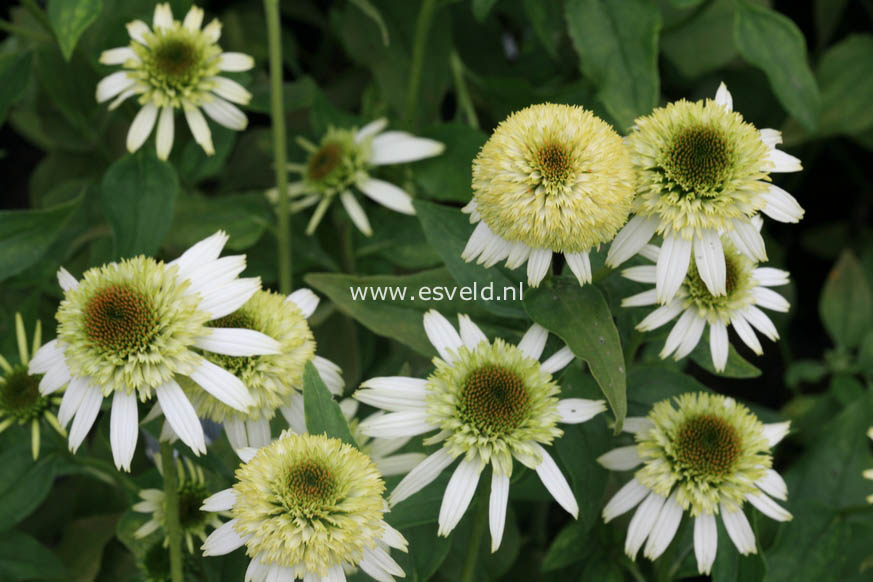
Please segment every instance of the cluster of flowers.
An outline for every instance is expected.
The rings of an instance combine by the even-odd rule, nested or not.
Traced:
[[[219,231],[168,263],[142,256],[90,269],[78,280],[62,268],[57,275],[65,296],[57,312],[57,338],[41,346],[38,328],[30,354],[20,317],[17,322],[21,367],[0,359],[5,375],[0,383],[0,431],[14,422],[32,422],[36,457],[41,417],[63,434],[69,424],[69,447],[75,452],[94,425],[104,398],[111,397],[110,438],[115,466],[129,472],[139,433],[138,402],[154,404],[146,419],[165,418],[161,439],[182,441],[196,455],[207,452],[201,417],[221,424],[242,461],[234,486],[210,495],[201,469],[186,459],[178,489],[187,511],[186,542],[200,536],[204,555],[223,554],[244,546],[251,561],[246,580],[341,580],[356,567],[381,581],[405,574],[388,552],[407,549],[406,539],[383,520],[388,509],[420,491],[456,462],[438,513],[439,535],[450,535],[473,500],[482,472],[490,466],[489,523],[493,552],[501,545],[514,460],[533,470],[559,505],[576,518],[579,509],[571,488],[546,448],[564,434],[557,424],[586,422],[605,410],[604,401],[562,397],[555,375],[575,359],[566,345],[541,362],[549,331],[534,323],[517,345],[488,337],[468,316],[458,315],[458,329],[435,310],[424,314],[423,329],[439,355],[428,378],[384,377],[369,379],[343,404],[359,448],[332,438],[306,434],[302,395],[304,368],[311,361],[331,393],[344,393],[340,368],[319,356],[308,322],[320,300],[305,288],[286,297],[261,289],[258,278],[241,278],[245,256],[220,256],[228,237]],[[526,108],[501,123],[473,163],[473,199],[464,209],[476,227],[462,256],[490,267],[503,260],[512,269],[526,263],[529,284],[539,285],[559,252],[581,285],[592,282],[589,252],[612,240],[605,262],[614,268],[637,254],[655,263],[627,268],[623,276],[655,287],[625,300],[625,306],[660,305],[637,326],[650,331],[679,316],[661,355],[682,358],[696,346],[708,322],[713,365],[722,370],[728,358],[728,324],[757,353],[762,349],[752,328],[775,340],[776,328],[758,307],[787,311],[788,302],[767,287],[788,283],[788,273],[756,265],[766,259],[760,215],[795,223],[804,213],[792,196],[770,182],[770,173],[800,170],[800,161],[778,150],[779,131],[756,129],[733,110],[731,96],[722,84],[714,100],[673,103],[639,119],[624,140],[604,121],[580,107],[548,104]],[[627,531],[626,554],[658,558],[670,544],[686,511],[694,517],[694,545],[699,571],[710,572],[716,554],[718,514],[734,546],[743,554],[756,552],[755,537],[743,509],[746,501],[774,520],[792,518],[774,499],[786,500],[787,486],[772,468],[771,449],[788,433],[788,423],[763,424],[743,404],[703,391],[656,404],[647,417],[627,418],[623,428],[636,440],[599,458],[606,469],[636,473],[602,510],[606,522],[638,506]],[[247,103],[248,91],[217,73],[251,69],[251,57],[220,51],[218,20],[201,29],[203,11],[193,6],[182,23],[174,19],[167,4],[157,5],[152,28],[139,20],[128,25],[132,45],[104,52],[101,62],[125,67],[101,81],[96,98],[116,105],[136,94],[142,106],[127,135],[131,152],[142,146],[157,121],[157,152],[166,159],[173,144],[173,112],[181,108],[197,142],[211,154],[211,135],[200,109],[227,128],[244,129],[246,116],[229,102]],[[443,144],[399,131],[386,132],[383,119],[356,130],[332,129],[318,145],[302,141],[310,156],[306,164],[291,167],[304,177],[291,187],[296,209],[317,206],[308,229],[312,233],[336,195],[362,233],[371,234],[370,224],[351,188],[394,210],[413,215],[411,196],[395,185],[368,176],[373,166],[418,160],[441,153]],[[146,489],[135,509],[154,515],[137,533],[145,537],[164,525],[164,492]],[[428,434],[424,446],[440,445],[431,454],[397,453],[411,438]],[[359,422],[354,419],[358,401],[383,410]],[[290,427],[274,440],[270,422],[278,411]],[[386,500],[382,475],[405,474]],[[661,248],[649,243],[660,234]]]

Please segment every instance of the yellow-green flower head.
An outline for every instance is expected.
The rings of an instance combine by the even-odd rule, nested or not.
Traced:
[[[305,579],[344,580],[346,571],[358,566],[378,581],[404,575],[403,571],[389,555],[389,547],[406,551],[406,539],[383,521],[386,506],[383,496],[384,484],[376,467],[367,456],[340,440],[321,435],[295,434],[286,430],[278,440],[256,451],[236,472],[237,483],[231,488],[215,494],[204,503],[204,510],[228,510],[234,518],[211,534],[203,546],[205,556],[225,554],[245,545],[247,555],[252,559],[246,578],[256,581]]]
[[[707,288],[695,259],[691,259],[688,271],[679,290],[669,303],[654,310],[635,327],[642,332],[656,329],[680,316],[667,338],[660,357],[665,358],[671,355],[678,360],[691,353],[701,339],[705,327],[709,325],[709,342],[712,359],[716,371],[724,370],[729,355],[728,327],[732,326],[742,341],[759,356],[764,351],[754,331],[756,329],[774,342],[779,338],[775,325],[760,307],[785,313],[790,308],[787,300],[769,288],[789,284],[789,272],[769,267],[758,267],[756,262],[739,252],[725,236],[723,243],[726,272],[725,294],[715,295]],[[638,282],[656,284],[656,265],[642,265],[625,269],[622,276]],[[622,306],[629,307],[655,305],[657,301],[656,288],[623,299]],[[656,262],[661,251],[658,247],[650,245],[640,253]]]
[[[565,346],[543,362],[539,362],[548,337],[548,330],[534,323],[516,347],[499,338],[492,341],[464,314],[459,315],[460,332],[441,314],[431,309],[424,317],[425,332],[439,355],[434,359],[435,371],[426,379],[399,377],[374,378],[364,382],[354,396],[357,400],[389,412],[372,416],[360,423],[359,430],[365,435],[384,439],[405,438],[436,431],[424,444],[442,443],[441,448],[417,464],[391,493],[390,502],[396,504],[419,491],[460,458],[446,489],[440,510],[438,534],[447,536],[459,522],[471,501],[482,471],[489,463],[492,469],[490,524],[492,551],[496,551],[502,540],[513,458],[537,472],[545,487],[562,507],[575,517],[579,510],[572,491],[557,465],[544,447],[563,434],[557,423],[581,423],[605,410],[604,402],[572,398],[559,400],[560,388],[551,376],[572,362],[574,355]]]
[[[589,251],[612,239],[628,218],[634,193],[634,177],[629,154],[620,137],[608,124],[582,107],[547,103],[531,106],[516,112],[500,123],[473,163],[473,201],[463,210],[471,214],[471,221],[478,224],[462,255],[463,259],[491,266],[506,258],[508,267],[515,268],[527,261],[529,285],[538,286],[550,265],[552,253],[564,253],[569,266],[581,284],[591,281]]]
[[[184,462],[176,458],[178,481],[177,485],[179,522],[188,552],[194,553],[194,538],[206,541],[206,527],[216,528],[223,524],[218,518],[219,513],[201,511],[201,506],[210,495],[202,468],[193,464],[190,459],[184,457]],[[139,496],[142,500],[131,507],[134,511],[151,514],[151,518],[134,532],[135,538],[144,538],[160,529],[164,531],[163,547],[168,547],[169,541],[167,526],[166,495],[162,489],[144,489],[139,491]],[[155,463],[159,471],[162,472],[160,455],[155,455]]]
[[[190,8],[183,22],[174,19],[169,3],[158,3],[155,8],[152,28],[139,19],[126,25],[131,39],[129,46],[111,49],[101,53],[100,62],[106,65],[122,65],[123,69],[104,78],[97,86],[96,97],[100,103],[113,99],[109,109],[114,109],[131,96],[135,96],[142,107],[131,125],[127,138],[127,148],[132,152],[137,150],[149,136],[157,120],[156,148],[160,159],[167,159],[173,145],[175,109],[182,109],[195,140],[209,156],[215,153],[210,131],[200,108],[221,125],[240,132],[247,127],[247,117],[233,103],[248,105],[252,95],[236,81],[218,75],[222,72],[239,72],[251,69],[255,63],[250,56],[240,53],[223,52],[218,44],[221,32],[221,23],[217,18],[201,29],[205,13],[195,5]]]
[[[177,381],[184,375],[228,405],[244,412],[253,404],[247,389],[236,376],[199,355],[195,349],[236,356],[276,353],[279,347],[277,341],[255,330],[207,327],[206,323],[232,313],[253,295],[260,285],[259,278],[238,279],[246,263],[243,255],[218,258],[228,238],[222,231],[192,246],[179,258],[168,264],[141,256],[87,270],[79,281],[62,268],[57,276],[65,295],[57,311],[58,337],[41,348],[29,364],[30,373],[45,373],[39,389],[46,396],[69,382],[57,416],[63,427],[73,420],[69,438],[70,449],[76,451],[93,425],[104,397],[112,397],[110,436],[116,465],[129,470],[138,435],[138,402],[157,397],[161,410],[176,434],[197,453],[205,451],[204,434],[196,413]]]
[[[41,322],[37,322],[30,351],[21,314],[15,313],[16,338],[20,363],[13,366],[4,356],[0,355],[0,434],[13,424],[23,425],[27,423],[31,424],[31,440],[33,460],[38,458],[40,447],[40,421],[44,420],[62,436],[67,436],[65,431],[52,411],[60,404],[60,396],[45,396],[40,393],[39,387],[42,375],[32,375],[27,371],[31,353],[35,354],[41,346]]]
[[[403,131],[384,131],[388,121],[382,117],[359,128],[330,128],[317,145],[300,136],[297,141],[309,154],[305,164],[288,164],[288,170],[302,176],[300,180],[288,185],[288,197],[299,198],[290,205],[290,211],[294,212],[313,206],[317,206],[305,232],[312,235],[331,203],[338,197],[352,221],[364,235],[369,236],[373,233],[368,218],[353,192],[357,190],[382,206],[403,214],[414,215],[415,211],[408,193],[391,183],[371,177],[369,171],[378,166],[416,161],[442,154],[445,145],[432,139],[417,137]],[[278,203],[278,189],[271,189],[265,193],[271,202]]]
[[[733,109],[732,97],[722,82],[714,99],[691,102],[680,100],[637,119],[633,130],[626,140],[637,176],[633,210],[634,216],[615,238],[609,250],[606,263],[614,268],[640,251],[656,232],[664,237],[664,250],[657,266],[657,299],[662,305],[673,298],[687,271],[692,252],[699,266],[703,282],[713,295],[724,295],[726,275],[721,236],[726,235],[738,250],[756,261],[767,261],[764,242],[752,219],[761,212],[780,222],[798,222],[804,211],[792,196],[771,182],[770,173],[801,171],[801,161],[775,148],[782,140],[780,132],[770,129],[758,130]]]
[[[743,510],[744,502],[749,502],[767,516],[780,521],[791,520],[791,515],[771,498],[787,500],[787,486],[779,474],[772,470],[771,449],[788,433],[789,423],[762,424],[748,408],[728,397],[701,392],[682,394],[673,401],[667,400],[655,404],[648,417],[626,418],[625,431],[635,434],[636,444],[615,449],[598,458],[598,462],[610,470],[623,471],[636,469],[633,479],[614,496],[602,511],[606,522],[640,505],[630,523],[625,546],[626,552],[633,560],[645,541],[644,555],[654,561],[666,550],[675,535],[684,512],[688,511],[694,518],[694,543],[699,572],[709,574],[717,550],[717,527],[715,515],[720,514],[728,535],[741,554],[756,553],[755,537]]]

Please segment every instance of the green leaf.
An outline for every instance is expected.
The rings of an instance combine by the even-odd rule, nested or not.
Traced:
[[[697,345],[690,355],[690,357],[696,364],[709,372],[720,376],[732,378],[755,378],[761,376],[761,370],[743,358],[736,350],[733,345],[729,344],[728,357],[725,368],[722,372],[717,372],[712,362],[712,358],[709,343],[706,339],[702,339]]]
[[[819,301],[819,312],[824,326],[836,344],[849,348],[857,347],[864,335],[873,327],[873,297],[861,264],[851,251],[845,250],[828,276]]]
[[[60,233],[62,229],[81,201],[81,196],[72,201],[44,210],[0,211],[0,281],[20,272],[37,262],[47,250]]]
[[[68,62],[81,35],[99,16],[102,10],[102,0],[49,0],[47,10],[48,16],[62,52]]]
[[[785,382],[788,387],[792,388],[796,388],[805,383],[814,384],[822,380],[828,374],[828,368],[823,362],[816,360],[803,359],[792,361],[785,373]]]
[[[474,16],[479,22],[483,22],[487,17],[489,13],[498,0],[472,0],[472,9]]]
[[[661,49],[665,57],[674,64],[681,74],[690,79],[694,79],[708,72],[721,68],[737,57],[737,51],[734,45],[732,20],[734,15],[733,0],[716,0],[703,7],[698,15],[694,17],[693,22],[686,26],[680,24],[687,16],[686,12],[677,13],[675,21],[677,26],[673,28],[665,15],[664,32],[660,38]]]
[[[386,522],[398,529],[402,529],[437,522],[442,501],[450,476],[448,471],[443,471],[434,481],[415,494],[397,504],[385,517]]]
[[[173,247],[186,248],[221,229],[226,231],[230,238],[227,245],[228,250],[243,250],[252,246],[261,238],[269,219],[263,195],[259,193],[208,198],[197,196],[180,197],[176,202],[172,226],[167,236],[166,244]]]
[[[137,152],[121,158],[108,169],[103,179],[101,189],[101,201],[105,215],[112,228],[115,242],[115,255],[122,258],[135,256],[140,254],[153,255],[160,247],[172,221],[175,201],[179,188],[177,176],[171,165],[158,159],[151,148],[143,147]]]
[[[563,19],[560,2],[545,2],[538,0],[523,0],[523,8],[537,37],[551,57],[557,58],[559,45],[563,28]]]
[[[718,541],[724,542],[718,544],[716,560],[714,564],[712,576],[713,582],[741,582],[749,580],[763,580],[766,571],[766,567],[762,557],[756,554],[740,555],[733,543],[728,542],[729,537],[721,519],[717,519]]]
[[[104,548],[115,535],[116,525],[120,519],[118,514],[112,515],[100,515],[77,519],[64,526],[62,538],[57,551],[67,566],[71,582],[93,582],[99,574]]]
[[[735,0],[734,37],[737,48],[745,60],[763,70],[770,82],[772,90],[787,111],[807,129],[813,131],[817,127],[820,105],[820,98],[817,84],[808,65],[806,44],[802,34],[793,21],[779,13],[746,0]]]
[[[566,4],[566,16],[569,34],[580,60],[581,71],[598,86],[598,97],[617,124],[620,131],[630,128],[637,116],[650,113],[657,104],[659,93],[659,80],[657,67],[658,35],[661,25],[661,16],[654,3],[647,0],[627,0],[620,2],[605,0],[568,0]]]
[[[850,135],[859,134],[873,127],[873,108],[869,107],[873,99],[873,34],[855,34],[847,37],[839,43],[829,48],[820,60],[817,72],[818,83],[821,89],[822,106],[819,133],[825,135],[840,133]]]
[[[304,371],[304,408],[307,430],[308,434],[325,434],[330,437],[337,438],[354,447],[358,446],[350,431],[347,423],[338,404],[333,398],[312,362],[307,362]]]
[[[39,506],[49,493],[55,476],[55,457],[47,454],[34,463],[28,440],[19,446],[12,447],[0,453],[0,467],[4,468],[0,476],[0,530],[10,528],[26,517]]]
[[[468,263],[461,258],[461,254],[473,230],[468,217],[457,209],[426,202],[415,199],[414,204],[419,221],[430,244],[437,251],[449,270],[460,285],[471,288],[475,285],[477,290],[484,294],[477,296],[477,303],[493,314],[508,317],[524,317],[524,308],[521,301],[525,284],[518,279],[510,279],[500,267],[486,268],[475,263]],[[489,296],[484,295],[485,289],[490,289]],[[503,299],[504,295],[508,298],[511,293],[512,299]]]
[[[5,122],[7,114],[10,108],[20,97],[28,85],[30,78],[33,58],[31,52],[14,52],[0,55],[0,127]]]
[[[378,26],[382,37],[382,41],[385,46],[390,45],[390,37],[387,27],[381,14],[377,8],[368,0],[350,0],[351,3],[356,6]]]
[[[592,375],[598,383],[616,418],[615,431],[620,432],[627,410],[625,362],[617,330],[605,299],[599,289],[592,285],[580,286],[575,280],[557,279],[534,290],[529,290],[524,301],[525,308],[533,320],[557,335],[568,345],[575,355],[588,363]]]
[[[471,200],[472,162],[489,137],[481,131],[459,123],[446,123],[424,130],[421,134],[445,144],[446,148],[442,154],[415,163],[415,179],[432,199],[467,203]]]
[[[437,535],[437,524],[426,524],[407,528],[401,532],[410,544],[408,553],[398,552],[392,552],[392,556],[406,573],[405,582],[416,582],[429,580],[434,576],[448,555],[451,548],[451,542],[449,538]],[[438,506],[434,510],[438,512]]]
[[[15,531],[9,531],[0,534],[0,579],[7,581],[61,580],[66,578],[64,567],[56,555],[29,535]]]
[[[658,366],[650,365],[636,365],[630,371],[628,377],[630,400],[634,403],[641,405],[641,414],[648,414],[650,408],[655,403],[686,392],[709,391],[705,386],[690,376]]]

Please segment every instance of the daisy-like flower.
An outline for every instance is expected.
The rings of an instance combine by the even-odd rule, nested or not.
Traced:
[[[45,373],[38,388],[43,395],[51,394],[69,382],[57,416],[63,427],[73,420],[69,435],[69,448],[75,453],[94,423],[104,397],[112,397],[110,437],[115,465],[129,471],[138,436],[138,399],[144,402],[156,396],[166,419],[177,435],[197,454],[206,452],[203,430],[196,413],[177,380],[184,375],[228,405],[244,412],[254,403],[245,386],[236,376],[199,355],[194,348],[238,357],[278,352],[279,346],[274,339],[254,330],[207,327],[208,322],[230,314],[244,304],[261,287],[259,278],[237,278],[245,267],[245,255],[218,257],[229,237],[221,231],[193,245],[177,259],[167,264],[142,256],[90,269],[78,281],[62,267],[57,275],[65,296],[57,313],[58,337],[40,348],[29,363],[30,373]]]
[[[713,295],[726,295],[727,270],[721,235],[726,235],[738,250],[755,261],[766,261],[765,243],[751,219],[761,212],[780,222],[798,222],[805,213],[793,196],[770,182],[772,173],[801,171],[802,167],[798,159],[776,148],[782,140],[780,131],[770,129],[757,129],[732,108],[732,97],[722,82],[713,100],[690,102],[682,100],[657,109],[652,114],[637,119],[634,129],[626,139],[637,174],[637,193],[633,203],[634,216],[619,232],[609,249],[606,263],[614,268],[641,250],[656,233],[663,235],[663,246],[657,263],[656,296],[658,303],[665,304],[672,299],[683,282],[693,254],[702,281]]]
[[[383,438],[372,438],[363,433],[360,427],[361,423],[355,416],[359,407],[358,401],[352,398],[345,398],[339,404],[351,432],[361,451],[368,455],[383,476],[389,476],[406,474],[427,457],[422,453],[395,453],[408,443],[412,437]],[[365,421],[374,421],[385,414],[380,411],[369,416]]]
[[[628,218],[634,193],[634,177],[629,154],[620,137],[607,123],[580,106],[541,104],[528,107],[511,115],[498,126],[473,162],[473,200],[463,209],[477,225],[461,257],[490,267],[505,259],[507,267],[514,269],[527,262],[528,285],[537,286],[547,274],[553,253],[563,253],[569,267],[581,285],[592,279],[589,252],[612,239]]]
[[[764,352],[753,328],[775,342],[779,337],[775,325],[759,307],[781,312],[789,311],[789,302],[769,287],[789,284],[789,272],[769,267],[758,267],[756,262],[737,250],[726,237],[722,242],[724,250],[725,274],[725,294],[714,295],[706,285],[694,257],[690,261],[688,270],[675,296],[667,305],[659,306],[636,326],[639,331],[649,331],[660,327],[680,316],[667,338],[659,357],[666,358],[672,354],[676,361],[686,356],[697,346],[705,327],[709,325],[709,345],[714,367],[718,372],[725,369],[729,352],[728,327],[732,326],[743,342],[759,356]],[[639,282],[656,285],[657,268],[654,264],[627,268],[623,272],[624,277]],[[655,305],[657,301],[656,288],[623,299],[622,305],[626,307]],[[640,253],[656,262],[663,250],[648,244]]]
[[[249,70],[255,65],[252,57],[241,53],[223,52],[218,43],[221,32],[221,23],[217,18],[201,29],[205,11],[195,6],[191,7],[182,22],[174,20],[169,3],[160,3],[155,6],[152,28],[139,19],[126,24],[131,41],[129,45],[104,51],[99,58],[103,65],[120,65],[124,68],[100,80],[96,90],[96,100],[101,103],[112,99],[109,109],[114,109],[130,97],[136,96],[141,107],[130,127],[127,137],[127,147],[130,152],[138,150],[148,138],[157,121],[156,148],[158,157],[165,160],[173,146],[175,111],[181,108],[195,140],[209,156],[214,154],[211,132],[201,109],[216,122],[230,129],[240,131],[247,127],[247,117],[234,103],[247,105],[252,95],[236,81],[219,75],[223,72],[240,72]]]
[[[410,162],[437,156],[444,151],[445,145],[432,139],[417,137],[402,131],[384,131],[388,120],[381,118],[369,123],[360,129],[330,128],[317,145],[301,137],[297,141],[309,154],[306,164],[288,164],[289,170],[300,175],[302,179],[288,185],[288,196],[298,199],[291,204],[291,211],[295,212],[312,206],[317,206],[306,228],[307,235],[314,232],[331,203],[338,197],[355,226],[366,236],[372,235],[372,229],[365,212],[353,193],[355,189],[386,208],[408,215],[415,215],[410,195],[398,186],[370,176],[370,170],[378,166]],[[267,198],[275,204],[278,200],[278,189],[267,190]]]
[[[237,356],[218,353],[204,353],[203,357],[220,367],[233,373],[247,388],[254,404],[242,412],[221,400],[190,379],[182,378],[179,382],[200,416],[222,424],[234,449],[249,447],[259,448],[271,442],[270,420],[278,409],[296,432],[305,432],[302,389],[305,363],[312,361],[331,393],[341,394],[344,386],[339,367],[326,359],[315,355],[316,343],[307,322],[319,303],[319,299],[311,290],[303,288],[286,297],[270,291],[257,291],[241,308],[226,316],[210,322],[210,326],[253,330],[274,339],[280,345],[276,353],[247,356]]]
[[[406,377],[381,377],[367,380],[354,395],[357,400],[391,412],[364,420],[359,429],[366,435],[383,438],[409,437],[435,431],[439,432],[425,440],[425,444],[443,443],[441,448],[414,467],[391,493],[389,501],[393,506],[424,488],[457,459],[461,458],[446,488],[439,514],[439,535],[448,536],[460,520],[471,502],[482,471],[489,463],[492,468],[489,519],[493,552],[499,547],[502,539],[514,458],[537,473],[546,488],[560,505],[574,517],[578,515],[578,506],[568,483],[555,462],[542,445],[549,445],[563,434],[557,423],[581,423],[605,410],[604,402],[574,398],[559,400],[560,388],[551,376],[574,360],[568,347],[562,348],[541,364],[539,360],[548,338],[548,330],[534,323],[516,347],[500,339],[490,342],[481,330],[465,315],[459,315],[460,333],[438,312],[431,310],[424,315],[424,329],[440,356],[434,358],[435,370],[426,380]]]
[[[0,355],[0,433],[13,424],[23,425],[30,422],[32,453],[33,459],[37,460],[40,449],[40,421],[44,420],[63,437],[67,436],[65,431],[52,411],[60,404],[60,397],[50,397],[42,395],[39,390],[40,376],[29,374],[28,367],[31,353],[36,353],[41,346],[41,322],[37,321],[30,351],[21,314],[15,313],[16,337],[20,364],[12,366],[7,359]]]
[[[244,546],[251,560],[245,578],[254,582],[276,581],[289,582],[298,578],[307,581],[344,582],[348,573],[359,567],[376,580],[391,582],[394,576],[403,577],[405,573],[389,555],[389,547],[407,551],[407,542],[402,535],[383,520],[386,506],[383,496],[384,484],[376,467],[366,455],[337,439],[319,435],[295,434],[286,430],[278,440],[258,450],[248,449],[239,451],[245,463],[236,471],[237,484],[208,498],[202,507],[203,511],[229,511],[233,518],[212,533],[203,545],[204,556],[223,555]]]
[[[206,527],[219,528],[222,524],[217,512],[204,512],[200,509],[204,502],[210,495],[202,468],[193,464],[190,459],[185,458],[183,462],[176,458],[178,481],[177,485],[179,520],[186,547],[190,553],[194,552],[194,538],[206,541]],[[151,514],[151,518],[133,533],[136,538],[144,538],[161,528],[167,533],[166,495],[162,489],[144,489],[138,492],[142,500],[133,506],[133,510],[142,513]],[[155,455],[154,460],[159,472],[163,475],[160,455]],[[163,547],[169,547],[169,535],[165,533]]]
[[[746,500],[765,515],[779,521],[789,521],[793,516],[772,499],[787,500],[787,487],[781,476],[772,469],[771,449],[787,435],[790,422],[762,424],[749,409],[730,398],[701,392],[683,394],[675,399],[677,408],[668,399],[655,404],[647,417],[626,418],[624,430],[635,435],[636,444],[615,449],[601,456],[597,461],[609,470],[620,471],[636,470],[633,478],[614,495],[602,512],[606,523],[639,505],[630,522],[624,550],[633,560],[645,542],[644,555],[653,561],[662,555],[675,535],[684,512],[689,512],[694,519],[694,548],[699,572],[709,574],[717,553],[717,531],[716,516],[720,515],[728,536],[741,554],[756,553],[755,536],[743,509]]]

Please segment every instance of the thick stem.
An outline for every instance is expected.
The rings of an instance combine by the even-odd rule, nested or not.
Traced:
[[[404,119],[405,125],[410,129],[414,127],[417,115],[418,102],[423,66],[423,62],[427,45],[428,36],[436,6],[436,0],[423,0],[418,14],[415,31],[411,66],[406,98],[406,109]]]
[[[484,536],[486,523],[488,519],[489,500],[480,490],[474,511],[472,527],[471,528],[471,537],[468,545],[461,576],[461,582],[474,582],[477,562],[480,550],[481,542]]]
[[[182,533],[179,518],[179,503],[177,471],[172,447],[169,442],[163,441],[160,445],[160,451],[163,477],[164,481],[165,509],[167,535],[169,540],[170,570],[172,582],[183,582],[182,539]]]
[[[284,294],[290,293],[292,285],[292,263],[288,205],[286,158],[286,138],[283,91],[283,69],[279,7],[279,0],[264,0],[267,24],[270,70],[271,94],[271,112],[274,148],[274,164],[277,188],[279,193],[278,216],[278,257],[279,291]]]

